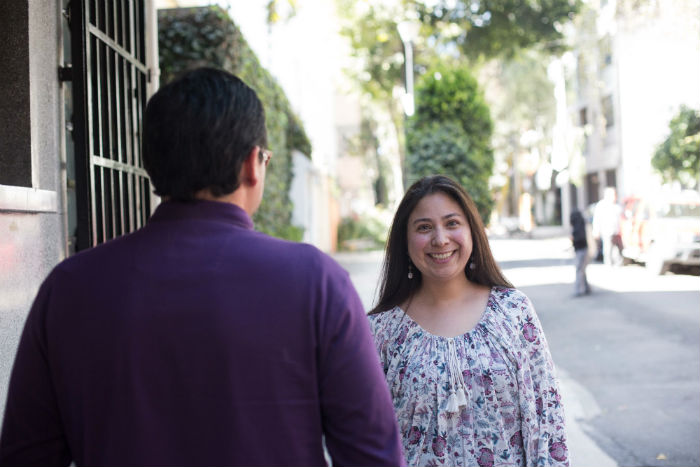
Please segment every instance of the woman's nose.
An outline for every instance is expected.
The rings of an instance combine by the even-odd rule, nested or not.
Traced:
[[[433,244],[438,246],[443,245],[448,243],[448,238],[445,231],[442,228],[438,228],[434,230],[434,234],[432,240]]]

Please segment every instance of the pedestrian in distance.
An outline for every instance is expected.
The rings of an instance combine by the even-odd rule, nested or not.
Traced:
[[[572,229],[572,241],[575,254],[575,263],[576,273],[574,297],[579,297],[585,295],[590,294],[591,290],[587,280],[586,270],[589,260],[587,234],[585,221],[582,214],[579,210],[574,210],[570,215],[570,221]]]
[[[622,246],[620,231],[620,219],[622,212],[622,208],[617,202],[617,194],[614,187],[606,187],[604,191],[604,197],[596,205],[594,209],[592,225],[593,234],[596,239],[600,239],[602,247],[604,264],[610,266],[618,266],[622,264],[621,250]]]
[[[569,465],[564,415],[554,366],[539,319],[527,296],[514,288],[503,275],[493,258],[483,224],[474,203],[462,187],[446,176],[431,176],[419,180],[408,189],[395,214],[387,242],[378,302],[369,317],[385,375],[391,391],[408,464],[413,466],[438,465],[465,466],[509,465]]]
[[[393,409],[362,305],[344,269],[313,246],[275,239],[254,230],[251,216],[261,203],[269,159],[263,107],[254,91],[233,74],[201,67],[162,87],[150,100],[145,111],[143,160],[156,191],[163,199],[144,228],[62,261],[50,274],[41,287],[26,322],[13,369],[0,444],[0,465],[221,465],[325,465],[323,438],[334,465],[403,465],[401,446]]]

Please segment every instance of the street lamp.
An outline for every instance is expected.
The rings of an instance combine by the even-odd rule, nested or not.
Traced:
[[[413,19],[405,19],[397,24],[397,29],[404,46],[405,72],[405,93],[402,97],[402,101],[405,114],[409,117],[413,115],[415,110],[414,97],[414,89],[413,82],[414,78],[413,55],[413,45],[419,33],[420,23]]]

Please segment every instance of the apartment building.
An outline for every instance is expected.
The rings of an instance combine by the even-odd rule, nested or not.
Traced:
[[[569,34],[573,47],[569,57],[567,71],[567,105],[571,122],[584,134],[581,151],[582,170],[579,181],[572,176],[571,205],[583,208],[599,200],[605,187],[616,187],[620,197],[661,190],[661,181],[651,168],[651,159],[657,146],[667,135],[669,122],[682,105],[700,109],[700,3],[688,0],[650,0],[639,2],[620,0],[590,0]]]

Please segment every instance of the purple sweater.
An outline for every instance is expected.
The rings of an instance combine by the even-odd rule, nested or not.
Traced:
[[[393,408],[362,305],[345,271],[313,246],[286,242],[255,231],[248,215],[234,204],[200,201],[189,203],[166,202],[160,205],[144,229],[71,257],[57,266],[43,284],[28,316],[13,369],[0,444],[0,464],[89,465],[325,465],[322,447],[323,434],[334,465],[399,465],[404,463]]]

